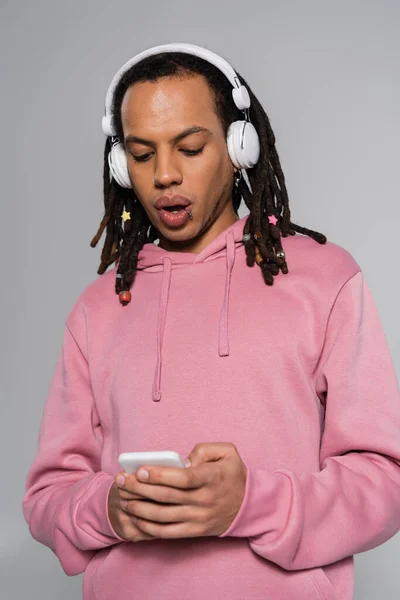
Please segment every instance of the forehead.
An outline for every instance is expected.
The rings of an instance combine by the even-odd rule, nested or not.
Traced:
[[[164,77],[156,82],[146,81],[133,84],[127,91],[122,102],[121,111],[122,122],[125,135],[134,131],[137,135],[144,130],[155,134],[173,128],[181,129],[186,126],[199,125],[211,128],[218,127],[219,121],[212,92],[205,79],[201,76]]]

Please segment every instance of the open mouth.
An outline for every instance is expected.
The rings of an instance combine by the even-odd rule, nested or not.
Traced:
[[[174,214],[176,214],[183,210],[185,210],[185,206],[181,205],[182,206],[176,205],[178,206],[174,206],[164,207],[164,211],[165,210]]]
[[[188,220],[193,218],[187,206],[182,204],[182,205],[165,206],[159,209],[159,214],[161,221],[165,224],[170,227],[180,227],[186,224]]]

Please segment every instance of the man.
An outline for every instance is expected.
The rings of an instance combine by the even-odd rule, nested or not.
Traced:
[[[92,246],[107,228],[98,279],[85,288],[67,318],[63,347],[44,411],[37,455],[28,474],[23,509],[33,537],[53,549],[67,575],[84,572],[84,599],[187,599],[273,600],[351,599],[353,592],[353,555],[384,543],[400,529],[400,407],[397,381],[377,311],[359,265],[349,253],[320,234],[291,223],[285,182],[267,115],[241,76],[235,78],[219,57],[196,47],[174,45],[145,52],[120,71],[106,100],[104,188],[105,214]],[[188,458],[188,468],[149,467],[131,475],[117,471],[119,452],[171,449]],[[240,220],[237,212],[243,197],[250,216]]]

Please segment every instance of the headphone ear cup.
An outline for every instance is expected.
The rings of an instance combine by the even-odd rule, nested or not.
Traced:
[[[130,189],[132,187],[128,172],[127,161],[125,150],[122,144],[119,142],[113,144],[109,153],[108,158],[109,167],[113,177],[116,181],[121,187]]]
[[[234,127],[235,123],[231,123],[228,129],[227,134],[227,146],[229,155],[232,162],[235,167],[240,168],[241,168],[236,157],[233,139],[234,133]]]
[[[235,121],[228,127],[227,140],[228,151],[232,162],[237,168],[242,169],[252,168],[259,161],[260,149],[259,137],[253,124],[247,121]]]

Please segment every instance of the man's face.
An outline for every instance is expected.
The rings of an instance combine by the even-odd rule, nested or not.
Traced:
[[[156,82],[140,82],[132,85],[125,94],[121,109],[122,122],[129,174],[135,193],[142,204],[151,222],[160,234],[160,245],[166,249],[198,252],[238,218],[233,211],[232,202],[233,175],[236,169],[230,160],[221,121],[216,113],[212,93],[205,79],[200,75],[178,77],[165,77]],[[172,214],[172,210],[159,208],[157,202],[162,196],[167,196],[167,202],[176,195],[186,197],[186,209]],[[193,127],[203,129],[178,139],[174,139]],[[194,218],[189,219],[188,210]]]

